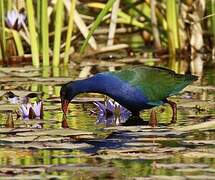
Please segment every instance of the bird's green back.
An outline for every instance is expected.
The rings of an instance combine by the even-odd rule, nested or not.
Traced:
[[[163,100],[172,95],[176,94],[185,87],[193,81],[197,79],[197,77],[196,76],[188,75],[177,74],[173,71],[168,69],[156,67],[144,66],[138,66],[140,67],[135,67],[131,69],[124,70],[111,72],[107,72],[108,74],[113,75],[124,81],[130,85],[141,90],[145,96],[149,99],[149,103],[153,105],[158,105]]]

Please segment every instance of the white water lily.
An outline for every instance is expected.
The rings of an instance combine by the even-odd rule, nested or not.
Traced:
[[[7,26],[10,28],[16,29],[19,30],[24,23],[25,19],[26,19],[26,15],[22,13],[17,11],[18,10],[10,10],[12,11],[8,11],[7,14],[5,21]]]
[[[29,117],[30,108],[33,106],[29,103],[27,104],[21,104],[19,108],[19,110],[21,114],[24,119]]]
[[[27,119],[42,118],[43,112],[43,105],[42,101],[38,101],[40,102],[36,102],[32,105],[31,103],[23,104],[20,105],[19,110],[23,119]]]
[[[98,113],[97,122],[99,124],[113,125],[114,124],[119,125],[117,124],[124,123],[126,121],[131,114],[131,112],[122,106],[118,103],[113,101],[114,100],[108,99],[105,104],[99,103],[101,102],[94,102],[94,103],[98,109]]]
[[[42,112],[42,101],[38,101],[40,102],[34,102],[33,109],[35,113],[36,117],[40,117],[42,113],[41,110]]]

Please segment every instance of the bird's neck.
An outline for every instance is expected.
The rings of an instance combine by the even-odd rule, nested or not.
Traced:
[[[82,93],[92,92],[99,93],[105,93],[105,88],[106,90],[105,85],[107,83],[103,83],[100,79],[97,79],[93,77],[91,78],[85,79],[83,80],[79,80],[74,83],[73,86],[77,94]]]

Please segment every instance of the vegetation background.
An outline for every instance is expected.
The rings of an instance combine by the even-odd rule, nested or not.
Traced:
[[[134,56],[138,58],[159,58],[159,63],[177,71],[184,72],[190,71],[194,74],[201,75],[203,70],[203,64],[208,64],[213,63],[215,56],[215,0],[146,0],[142,1],[138,0],[107,0],[109,1],[99,0],[92,1],[84,0],[2,0],[0,3],[0,59],[2,66],[9,66],[12,64],[21,64],[32,61],[33,66],[37,67],[44,66],[52,66],[57,67],[61,64],[67,65],[73,61],[80,62],[86,57],[94,58],[98,54],[109,52],[116,54],[122,51],[126,57]],[[149,64],[155,65],[154,61]],[[108,59],[113,61],[113,58]]]

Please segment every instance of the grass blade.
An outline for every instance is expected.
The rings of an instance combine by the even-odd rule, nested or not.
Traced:
[[[131,16],[120,10],[118,12],[118,16],[120,19],[121,20],[117,19],[117,23],[118,22],[131,25],[141,28],[144,28],[144,24],[135,19]],[[97,8],[104,9],[105,5],[106,4],[100,3],[88,3],[88,7],[92,7]]]
[[[77,26],[84,37],[86,40],[88,33],[89,35],[89,31],[87,26],[83,20],[81,16],[76,9],[75,11],[74,9],[74,21],[76,25]],[[97,44],[94,38],[92,37],[94,36],[91,36],[88,42],[91,47],[95,50],[97,49]],[[65,6],[69,13],[71,4],[70,0],[66,0],[64,1],[65,5]]]
[[[24,51],[22,41],[20,35],[17,31],[13,30],[11,30],[16,46],[17,50],[19,56],[23,56],[24,55]]]
[[[88,35],[81,48],[80,53],[83,54],[83,52],[84,52],[90,38],[101,22],[103,18],[108,12],[109,10],[113,5],[116,0],[108,0],[107,4],[105,6],[101,11],[97,17],[91,29],[90,30]]]

